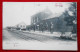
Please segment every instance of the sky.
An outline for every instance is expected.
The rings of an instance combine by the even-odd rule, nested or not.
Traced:
[[[23,22],[27,25],[30,25],[31,23],[31,16],[36,14],[37,13],[45,10],[48,9],[51,11],[52,11],[53,14],[60,14],[64,12],[66,9],[67,11],[70,6],[70,3],[68,2],[3,2],[3,28],[9,26],[14,26],[22,22]],[[61,4],[62,6],[63,7],[60,6]]]

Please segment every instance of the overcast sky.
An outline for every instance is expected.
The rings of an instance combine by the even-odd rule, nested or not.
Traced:
[[[22,22],[24,22],[26,25],[30,25],[31,21],[31,16],[41,11],[43,11],[47,9],[47,8],[52,11],[53,14],[58,13],[59,14],[63,12],[69,8],[67,7],[71,7],[70,6],[68,2],[64,3],[66,2],[62,3],[61,1],[61,3],[57,2],[58,3],[54,2],[3,2],[3,27],[10,26],[14,26]],[[59,6],[56,6],[57,3],[57,5],[61,4],[62,6],[63,7]]]

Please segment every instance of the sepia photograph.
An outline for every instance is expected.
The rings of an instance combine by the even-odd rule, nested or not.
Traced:
[[[2,17],[3,21],[2,19],[3,24],[2,27],[3,25],[2,32],[2,46],[3,50],[68,50],[77,51],[77,2],[3,2],[3,7],[2,11],[3,9],[2,15],[3,13]]]

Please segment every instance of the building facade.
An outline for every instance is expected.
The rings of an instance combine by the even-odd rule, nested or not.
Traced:
[[[55,32],[59,32],[63,33],[67,32],[71,32],[75,29],[73,29],[73,24],[70,22],[69,24],[66,20],[65,22],[65,17],[69,18],[68,19],[68,20],[72,20],[73,18],[74,17],[70,17],[68,14],[62,13],[62,15],[58,16],[58,17],[51,13],[51,11],[46,12],[42,11],[44,12],[40,12],[32,16],[31,21],[31,26],[29,28],[30,30],[34,30],[35,31],[36,30],[44,32],[45,31],[50,31],[51,33]],[[56,13],[56,15],[57,15],[57,14]],[[55,17],[54,18],[54,16],[55,16]],[[67,24],[68,24],[68,25],[67,26]]]
[[[16,28],[18,30],[26,30],[26,24],[23,22],[22,22],[18,24],[17,23]]]

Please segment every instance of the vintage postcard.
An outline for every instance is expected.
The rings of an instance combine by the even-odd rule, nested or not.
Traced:
[[[3,34],[2,36],[3,40],[2,44],[3,44],[2,46],[4,50],[71,50],[76,51],[77,49],[77,2],[3,2]]]

